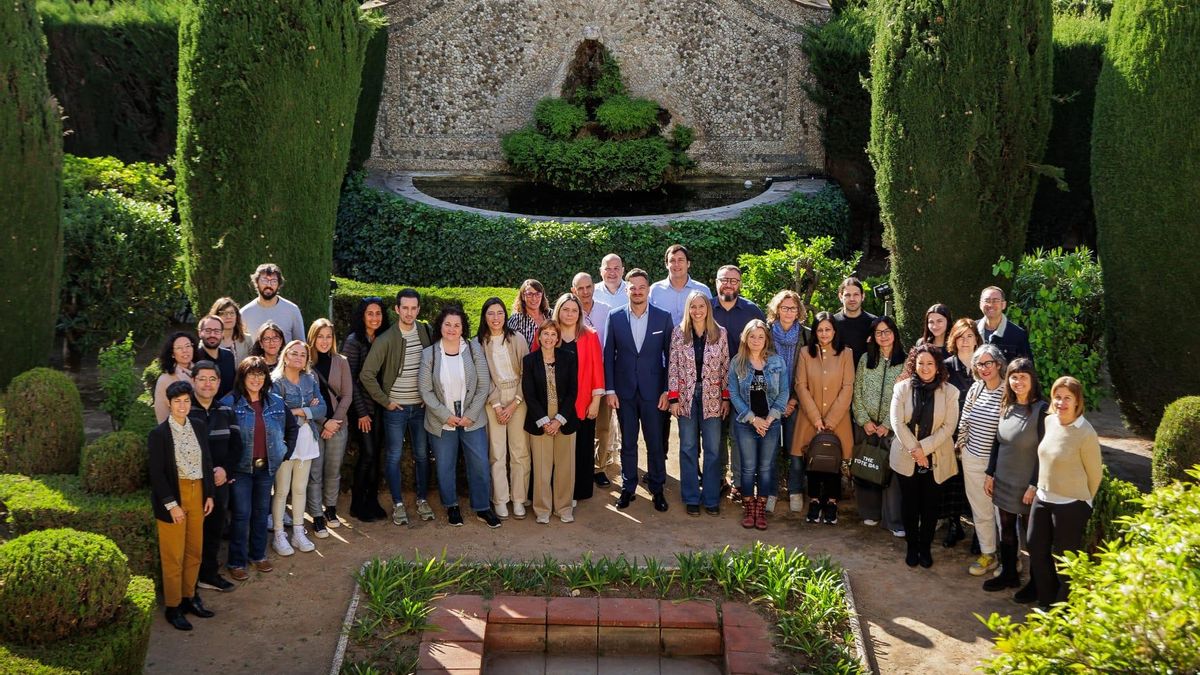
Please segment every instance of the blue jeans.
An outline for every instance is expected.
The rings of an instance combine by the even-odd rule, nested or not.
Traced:
[[[383,415],[387,447],[384,464],[385,474],[393,504],[402,502],[401,470],[400,466],[406,430],[411,433],[413,456],[415,464],[415,490],[417,500],[425,500],[427,496],[429,471],[428,462],[428,435],[424,427],[425,409],[420,405],[408,405],[396,410],[384,410]]]
[[[440,436],[431,436],[436,459],[437,480],[442,502],[445,507],[458,506],[457,487],[457,467],[458,451],[461,446],[465,457],[471,508],[476,511],[488,510],[491,506],[491,485],[487,434],[485,426],[471,431],[467,431],[460,428],[453,430],[442,430]]]
[[[681,498],[685,505],[700,505],[702,497],[705,507],[716,507],[719,503],[721,480],[718,469],[718,447],[722,421],[720,417],[702,419],[702,399],[698,394],[693,400],[689,417],[678,417],[676,421],[679,428],[680,448],[680,486]],[[702,486],[697,470],[702,440],[703,446]]]
[[[805,493],[807,486],[805,462],[803,456],[789,456],[788,491],[789,495]],[[785,417],[782,423],[783,452],[789,453],[794,435],[797,421],[801,413],[798,406],[792,415]]]
[[[734,421],[734,432],[741,455],[741,477],[740,488],[743,496],[755,496],[755,475],[757,471],[757,496],[766,497],[775,494],[774,475],[774,467],[781,436],[780,424],[778,420],[773,420],[765,436],[760,436],[752,425],[738,421]]]
[[[264,469],[251,474],[234,472],[231,487],[230,501],[231,513],[231,528],[228,555],[228,568],[246,569],[249,561],[260,561],[266,559],[267,531],[266,525],[270,510],[271,494],[273,479],[269,471]]]

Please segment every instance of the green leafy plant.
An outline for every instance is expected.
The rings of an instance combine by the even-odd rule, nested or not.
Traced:
[[[81,400],[77,387],[67,374],[47,368],[36,368],[14,377],[4,394],[1,406],[7,411],[2,442],[5,451],[0,456],[5,461],[0,471],[25,474],[74,473],[79,466],[79,454],[84,438]]]
[[[134,365],[134,351],[132,333],[128,333],[123,340],[100,350],[98,361],[101,388],[105,396],[99,407],[109,415],[114,430],[121,429],[132,405],[142,391]]]
[[[147,437],[130,431],[116,431],[102,436],[84,447],[80,467],[81,486],[88,492],[99,494],[126,494],[135,492],[147,486]]]
[[[1156,434],[1152,462],[1152,478],[1155,486],[1164,486],[1176,480],[1193,480],[1192,475],[1187,471],[1200,462],[1200,396],[1188,396],[1175,401],[1166,408]]]
[[[853,274],[861,258],[861,252],[856,252],[846,261],[829,255],[835,244],[830,237],[819,237],[806,241],[789,232],[785,248],[768,250],[760,255],[746,254],[739,256],[738,263],[742,270],[742,294],[763,307],[779,290],[788,289],[798,290],[805,302],[810,314],[820,311],[836,311],[840,304],[837,295],[837,288],[843,278]],[[798,264],[806,280],[802,285],[798,280]],[[805,289],[812,289],[811,297]],[[815,286],[810,282],[815,275]]]
[[[534,112],[534,118],[537,129],[548,136],[555,139],[568,139],[588,122],[587,114],[583,107],[559,98],[547,97],[538,102]]]
[[[606,132],[615,135],[644,134],[649,132],[658,125],[659,105],[652,100],[622,96],[611,96],[596,108],[595,119]]]
[[[1060,562],[1060,571],[1069,578],[1071,591],[1066,602],[1026,616],[1023,624],[994,613],[983,622],[996,634],[996,654],[980,666],[987,673],[1105,672],[1110,673],[1184,673],[1200,671],[1200,611],[1195,600],[1200,578],[1200,485],[1193,483],[1172,483],[1140,499],[1143,510],[1123,520],[1120,537],[1106,544],[1094,558],[1086,553],[1068,552]],[[1200,479],[1200,470],[1193,470],[1193,479]]]
[[[81,157],[66,153],[63,168],[65,192],[72,194],[86,193],[94,190],[113,191],[134,200],[154,203],[173,213],[175,206],[175,187],[168,174],[169,168],[165,165],[146,162],[132,162],[127,164],[114,157]]]
[[[1132,516],[1141,510],[1140,498],[1143,494],[1134,484],[1115,478],[1105,465],[1100,486],[1093,501],[1093,509],[1085,530],[1083,538],[1086,550],[1094,553],[1100,550],[1103,544],[1119,536],[1120,532],[1120,523],[1128,516]]]
[[[1028,331],[1038,376],[1045,387],[1064,374],[1076,377],[1083,384],[1087,406],[1095,410],[1105,393],[1100,382],[1100,370],[1104,361],[1103,318],[1104,295],[1102,291],[1100,265],[1094,261],[1090,250],[1082,247],[1068,253],[1059,248],[1024,255],[1015,270],[1012,261],[1002,258],[993,268],[993,274],[1013,281],[1006,316]]]

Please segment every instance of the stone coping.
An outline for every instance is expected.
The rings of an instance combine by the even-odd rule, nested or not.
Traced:
[[[778,203],[787,199],[793,191],[814,195],[829,183],[824,178],[804,179],[773,182],[770,187],[749,199],[725,206],[695,211],[666,214],[618,217],[578,217],[518,214],[475,208],[438,199],[424,193],[413,185],[413,176],[454,176],[459,175],[445,172],[408,172],[373,170],[368,174],[367,185],[433,207],[448,210],[466,212],[493,218],[521,218],[533,221],[586,222],[618,221],[633,224],[665,225],[673,220],[688,220],[711,221],[732,219],[749,207]]]

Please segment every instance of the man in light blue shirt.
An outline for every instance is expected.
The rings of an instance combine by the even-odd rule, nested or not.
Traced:
[[[602,259],[600,267],[601,283],[595,286],[594,296],[597,301],[607,305],[614,310],[627,305],[628,301],[626,288],[628,283],[624,280],[625,270],[623,262],[620,256],[611,252]]]
[[[707,286],[690,278],[689,271],[691,262],[688,250],[682,245],[676,244],[667,248],[665,254],[665,266],[668,272],[667,278],[656,282],[651,286],[649,301],[651,305],[670,313],[673,325],[677,326],[681,324],[686,307],[687,296],[693,291],[701,292],[707,299],[712,300],[712,293]]]

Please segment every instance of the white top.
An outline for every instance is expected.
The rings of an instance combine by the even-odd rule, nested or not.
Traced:
[[[595,283],[594,293],[593,297],[594,301],[608,305],[611,309],[616,309],[628,305],[627,289],[627,282],[621,281],[616,291],[611,294],[608,290],[602,279]]]
[[[284,334],[284,340],[285,344],[295,339],[303,340],[306,336],[303,320],[298,306],[290,301],[280,296],[276,296],[278,301],[271,307],[265,307],[260,304],[257,297],[244,306],[240,310],[244,325],[250,336],[256,335],[259,328],[269,320],[279,325]]]
[[[602,302],[597,301],[593,297],[593,303],[592,310],[582,317],[583,323],[597,332],[602,349],[606,338],[608,316],[612,308]]]
[[[493,336],[488,338],[489,361],[496,372],[496,384],[501,384],[519,381],[519,377],[516,373],[511,362],[508,350],[505,345],[503,336]]]
[[[466,392],[465,370],[463,360],[463,354],[467,347],[465,342],[460,341],[458,354],[452,356],[445,353],[440,340],[436,348],[441,351],[440,367],[438,375],[441,384],[446,406],[454,413],[461,415],[463,409],[461,404],[456,412],[454,403],[464,401]],[[443,430],[453,430],[457,428],[448,424],[443,426]]]
[[[1000,416],[1000,404],[1004,391],[1003,384],[990,391],[982,381],[977,381],[968,392],[959,427],[965,426],[967,431],[966,451],[972,455],[984,459],[989,459],[995,438]],[[978,394],[973,399],[970,393],[977,390]]]

